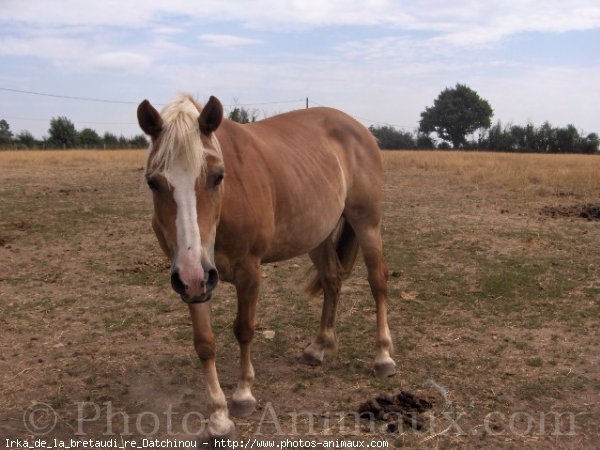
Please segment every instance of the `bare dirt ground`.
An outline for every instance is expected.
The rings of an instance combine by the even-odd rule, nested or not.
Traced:
[[[304,297],[302,288],[309,265],[307,257],[264,267],[254,358],[259,409],[250,418],[236,421],[240,438],[327,440],[385,440],[392,447],[423,448],[598,448],[600,440],[600,221],[573,213],[600,206],[600,159],[596,157],[427,152],[385,152],[386,172],[384,242],[390,277],[390,320],[399,372],[392,379],[376,380],[371,373],[374,343],[374,307],[360,263],[345,286],[338,316],[339,353],[317,368],[301,365],[297,358],[316,333],[321,301]],[[202,378],[193,346],[187,309],[170,289],[167,265],[150,228],[151,200],[142,179],[143,151],[87,152],[0,152],[0,447],[9,447],[7,439],[153,439],[180,438],[201,429],[206,408]],[[237,380],[237,347],[230,328],[236,311],[233,288],[222,284],[212,301],[214,326],[218,337],[218,367],[223,388],[230,397]],[[382,402],[403,391],[432,406],[420,411],[418,431],[402,420],[390,428],[388,421],[356,419],[360,405],[379,396]]]

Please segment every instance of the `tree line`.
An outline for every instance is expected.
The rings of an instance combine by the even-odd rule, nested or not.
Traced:
[[[571,124],[564,127],[555,127],[545,121],[540,127],[530,123],[525,125],[503,124],[500,120],[492,125],[493,110],[488,101],[480,97],[478,93],[464,84],[458,84],[454,87],[444,89],[429,107],[422,111],[418,129],[411,131],[400,130],[390,125],[370,126],[369,130],[374,135],[382,149],[451,149],[551,153],[598,153],[600,145],[600,140],[597,133],[584,134]],[[128,138],[107,132],[102,137],[94,129],[86,128],[78,131],[70,120],[65,117],[55,117],[50,120],[49,136],[38,142],[28,131],[22,131],[14,137],[6,120],[0,120],[0,148],[93,148],[144,148],[148,146],[148,141],[143,134]],[[228,118],[240,123],[255,122],[258,117],[257,111],[237,106],[228,113]]]
[[[378,141],[381,149],[457,149],[520,152],[555,153],[595,153],[599,151],[600,139],[596,133],[585,134],[571,124],[564,127],[554,127],[548,121],[538,127],[531,123],[525,125],[503,124],[500,120],[492,125],[493,109],[487,100],[481,98],[478,93],[465,85],[458,84],[453,88],[448,88],[442,91],[434,101],[433,106],[426,108],[421,114],[418,129],[413,132],[402,131],[388,125],[369,128]]]
[[[486,130],[481,130],[479,134],[466,139],[459,147],[454,147],[448,142],[443,140],[437,143],[428,135],[417,130],[413,132],[399,130],[391,126],[372,126],[368,128],[378,141],[380,148],[384,150],[411,149],[425,150],[458,148],[465,150],[475,150],[532,153],[585,153],[592,154],[599,151],[600,139],[596,133],[587,134],[579,132],[575,126],[555,127],[547,122],[538,127],[530,123],[525,125],[503,124],[499,120]]]
[[[29,131],[24,130],[14,135],[5,119],[0,119],[0,148],[11,149],[70,149],[74,148],[97,149],[146,148],[149,144],[147,138],[142,134],[131,137],[119,136],[106,131],[102,136],[89,127],[77,130],[72,121],[65,117],[59,116],[51,119],[47,137],[40,140],[36,139]]]
[[[7,121],[0,118],[0,149],[70,149],[74,148],[99,149],[144,148],[148,147],[149,143],[146,136],[142,134],[129,138],[122,135],[117,137],[114,133],[106,132],[101,136],[94,130],[90,128],[77,129],[71,120],[63,116],[59,116],[51,119],[47,137],[40,140],[36,139],[29,131],[22,131],[14,135]],[[258,120],[258,111],[236,106],[228,114],[229,119],[241,123],[254,122]]]

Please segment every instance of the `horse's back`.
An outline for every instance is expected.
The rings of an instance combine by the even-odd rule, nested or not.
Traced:
[[[359,156],[371,155],[380,161],[379,149],[371,133],[361,124],[357,120],[343,112],[332,108],[324,107],[319,107],[292,111],[271,117],[261,121],[244,125],[252,134],[263,136],[269,135],[276,139],[282,139],[291,144],[289,150],[293,150],[294,144],[304,144],[310,147],[337,143],[347,152],[358,152]]]

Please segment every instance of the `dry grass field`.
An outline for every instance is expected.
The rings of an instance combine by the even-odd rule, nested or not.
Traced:
[[[592,220],[600,201],[600,158],[592,156],[521,155],[443,152],[385,152],[386,173],[384,234],[386,258],[390,273],[390,321],[399,373],[384,381],[371,376],[374,341],[374,307],[361,263],[344,287],[338,318],[339,353],[320,368],[301,365],[297,358],[316,333],[321,301],[304,297],[302,289],[309,263],[307,257],[264,267],[258,329],[254,349],[258,411],[248,419],[236,421],[241,438],[342,439],[386,440],[391,447],[421,448],[592,449],[600,440],[600,221]],[[8,446],[5,439],[131,439],[180,437],[203,426],[197,412],[205,413],[203,385],[192,343],[187,309],[170,289],[167,264],[150,229],[151,199],[143,180],[144,151],[0,152],[0,446]],[[381,393],[395,394],[403,390],[430,400],[434,406],[421,418],[424,428],[385,432],[385,422],[356,421],[350,414],[363,402]],[[212,300],[221,382],[229,397],[237,380],[237,347],[231,329],[236,304],[231,286],[220,285]]]

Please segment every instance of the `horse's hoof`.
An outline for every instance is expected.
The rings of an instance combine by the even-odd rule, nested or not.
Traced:
[[[256,400],[252,397],[239,400],[232,399],[231,405],[229,411],[230,415],[239,418],[243,418],[248,416],[252,414],[256,409]]]
[[[393,376],[396,372],[396,366],[394,361],[390,359],[390,360],[386,361],[378,362],[374,364],[374,372],[376,377],[380,378],[384,378]]]
[[[313,366],[317,366],[322,365],[323,361],[323,354],[318,354],[310,349],[310,347],[305,350],[300,358],[300,362],[307,365]]]
[[[212,434],[209,432],[207,432],[200,437],[197,442],[197,448],[202,450],[225,449],[235,449],[237,442],[235,442],[237,435],[235,428],[233,426],[230,430],[225,433],[221,434]]]

